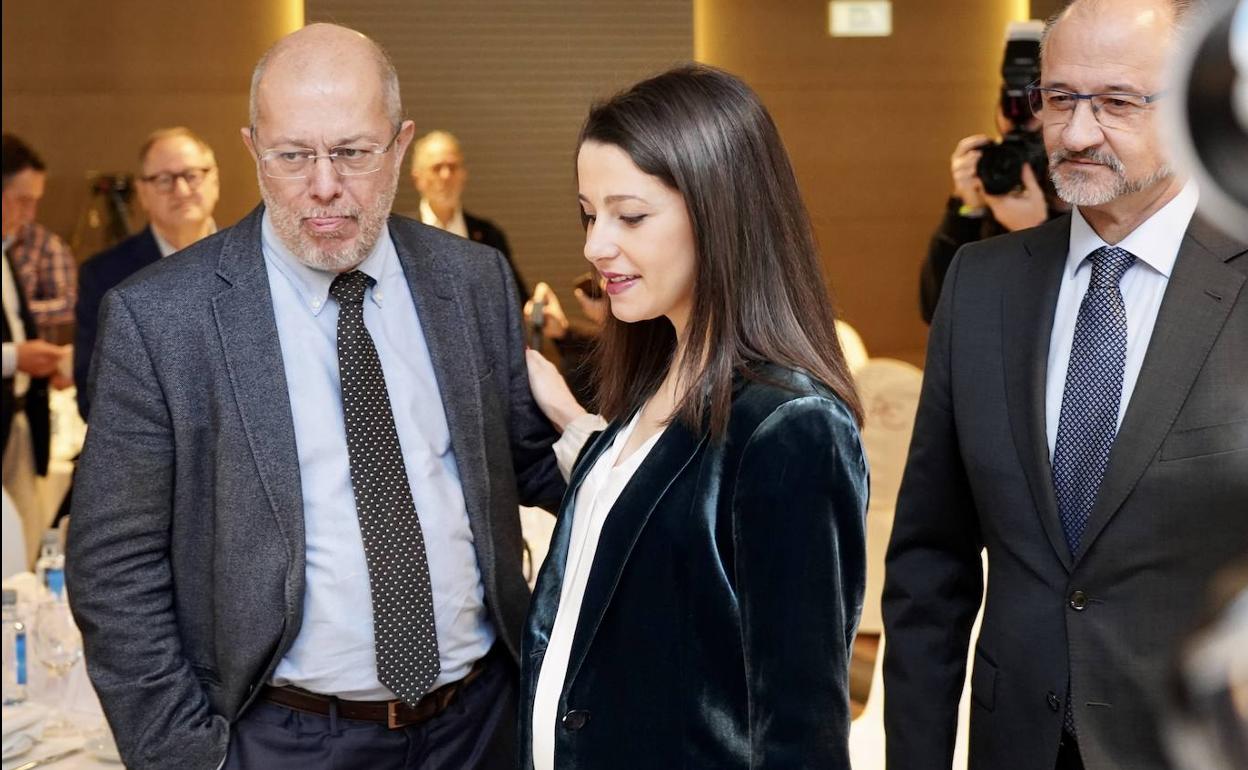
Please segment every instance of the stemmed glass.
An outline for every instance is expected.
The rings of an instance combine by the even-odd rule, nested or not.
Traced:
[[[73,620],[68,603],[62,599],[41,601],[36,607],[32,632],[33,644],[35,656],[48,671],[47,690],[50,702],[54,708],[53,714],[43,727],[43,735],[47,737],[69,737],[77,734],[76,727],[64,718],[64,707],[66,677],[83,655],[81,636]]]

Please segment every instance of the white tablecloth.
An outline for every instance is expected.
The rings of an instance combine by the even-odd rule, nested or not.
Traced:
[[[100,705],[88,678],[83,660],[79,660],[67,676],[64,705],[64,717],[84,734],[70,738],[38,738],[34,746],[24,754],[3,761],[1,770],[9,770],[24,763],[84,745],[92,732],[107,729]],[[47,685],[48,672],[39,662],[33,650],[33,642],[28,638],[28,701],[39,706],[51,707]],[[17,590],[19,598],[19,614],[28,624],[36,594],[35,576],[30,573],[22,573],[4,581],[4,587]],[[50,770],[116,770],[122,765],[85,751],[50,765]],[[26,707],[4,707],[3,722],[11,725],[10,717]],[[28,731],[38,736],[39,728]]]

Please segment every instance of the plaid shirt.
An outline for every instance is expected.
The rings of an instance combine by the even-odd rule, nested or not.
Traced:
[[[35,222],[20,229],[8,251],[8,256],[17,280],[23,291],[29,307],[42,336],[46,338],[52,328],[73,323],[77,291],[77,276],[76,263],[70,247],[58,236]]]

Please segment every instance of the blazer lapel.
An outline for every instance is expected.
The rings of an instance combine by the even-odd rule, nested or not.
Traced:
[[[1240,295],[1246,277],[1225,262],[1246,250],[1246,245],[1229,238],[1196,217],[1189,226],[1166,289],[1138,380],[1110,455],[1108,467],[1077,556],[1082,557],[1121,506],[1160,448],[1220,331]]]
[[[1029,257],[1019,267],[1019,273],[1007,281],[1002,297],[1003,339],[1007,409],[1017,451],[1042,525],[1054,550],[1067,569],[1072,568],[1072,559],[1062,531],[1052,479],[1046,432],[1046,380],[1049,343],[1061,279],[1069,246],[1070,216],[1064,216],[1033,230],[1023,243]]]
[[[390,224],[391,235],[410,290],[433,365],[447,422],[470,523],[479,540],[478,549],[492,550],[491,521],[489,514],[490,480],[487,473],[479,377],[485,374],[477,371],[470,351],[480,344],[469,332],[477,327],[469,324],[460,308],[468,299],[458,296],[456,280],[419,237],[411,237],[413,228],[396,229],[393,217]],[[493,559],[481,558],[482,570],[490,569]]]
[[[681,423],[672,421],[640,465],[611,509],[601,532],[582,602],[581,613],[573,640],[565,684],[574,680],[603,617],[637,540],[654,510],[672,484],[693,460],[707,440],[706,435],[697,436]],[[596,456],[611,443],[603,436]],[[592,467],[588,459],[582,465]]]
[[[301,486],[296,443],[281,349],[267,275],[261,250],[261,206],[231,230],[223,246],[217,273],[230,286],[211,300],[236,405],[269,502],[294,562],[302,563],[305,542]]]

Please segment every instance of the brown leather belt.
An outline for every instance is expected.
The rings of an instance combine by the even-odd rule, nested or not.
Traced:
[[[259,699],[298,711],[323,716],[330,716],[332,709],[336,706],[338,718],[382,723],[391,729],[397,729],[424,722],[443,712],[454,700],[463,688],[481,675],[484,671],[490,655],[486,655],[475,663],[469,673],[460,680],[445,685],[427,694],[414,707],[399,700],[381,701],[352,701],[310,692],[290,686],[276,687],[267,684],[259,694]]]

